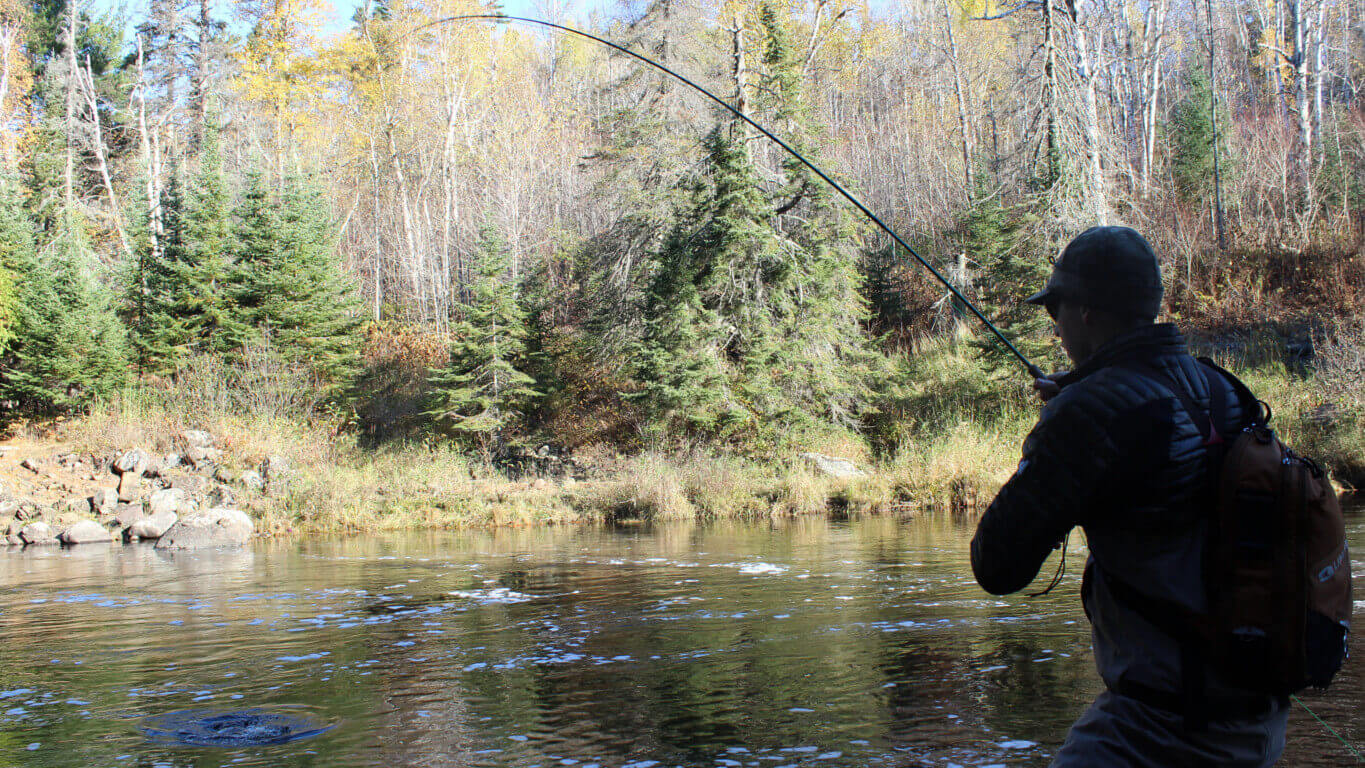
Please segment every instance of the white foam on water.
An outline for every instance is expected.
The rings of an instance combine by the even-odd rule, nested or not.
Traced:
[[[1025,749],[1037,746],[1037,742],[1022,740],[1011,740],[998,743],[998,746],[1003,749]]]
[[[493,588],[494,589],[465,591],[454,591],[448,592],[449,595],[466,599],[476,600],[483,604],[511,604],[527,602],[534,599],[532,596],[503,587]]]
[[[739,568],[739,574],[752,575],[777,574],[784,573],[789,569],[787,567],[764,562],[742,564]]]

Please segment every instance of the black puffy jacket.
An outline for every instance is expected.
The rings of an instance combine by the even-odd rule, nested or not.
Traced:
[[[1048,555],[1075,525],[1084,528],[1092,568],[1116,576],[1150,596],[1201,613],[1207,609],[1203,569],[1207,527],[1206,504],[1199,501],[1208,485],[1207,451],[1202,433],[1171,388],[1180,386],[1201,409],[1210,409],[1209,385],[1174,325],[1158,323],[1113,338],[1062,381],[1063,390],[1044,406],[1040,419],[1026,439],[1018,469],[1000,491],[980,521],[970,550],[976,580],[988,593],[1005,594],[1025,588],[1034,578]],[[1102,578],[1087,593],[1097,668],[1111,690],[1122,680],[1168,691],[1180,690],[1180,650],[1176,640],[1156,629],[1126,604],[1115,599]],[[1225,387],[1227,411],[1214,419],[1223,434],[1239,429],[1244,416],[1231,387],[1222,377],[1213,376],[1214,385]],[[1210,680],[1211,693],[1225,687]]]

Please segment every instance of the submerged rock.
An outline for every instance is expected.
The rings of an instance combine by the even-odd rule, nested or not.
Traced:
[[[76,523],[61,533],[58,537],[61,542],[68,545],[95,543],[108,543],[111,539],[110,533],[104,526],[92,520],[84,520]]]
[[[799,457],[818,472],[824,475],[838,479],[865,477],[867,473],[850,460],[844,458],[827,456],[821,453],[800,453]]]
[[[239,510],[226,508],[214,508],[188,515],[173,524],[158,540],[156,549],[188,549],[231,546],[239,546],[248,541],[254,531],[254,525],[248,516]]]

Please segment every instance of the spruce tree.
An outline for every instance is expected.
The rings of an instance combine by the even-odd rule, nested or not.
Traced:
[[[132,336],[140,367],[155,371],[170,370],[192,353],[222,353],[239,346],[245,332],[232,301],[235,289],[232,253],[234,246],[232,218],[216,131],[208,126],[201,142],[200,170],[191,183],[185,185],[179,172],[173,172],[162,198],[161,212],[163,229],[159,259],[144,251],[139,257],[133,302],[137,310]]]
[[[1029,358],[1042,365],[1053,346],[1050,342],[1050,319],[1039,308],[1022,303],[1024,299],[1041,288],[1050,275],[1050,264],[1038,254],[1043,249],[1027,237],[1030,220],[1026,209],[1008,205],[998,196],[979,188],[973,203],[959,218],[951,234],[964,252],[969,265],[975,265],[976,280],[964,280],[963,289],[974,294],[979,308]],[[996,373],[1013,372],[1018,362],[989,330],[978,330],[971,343],[989,370]]]
[[[305,364],[326,381],[339,385],[354,375],[359,363],[359,305],[355,287],[342,272],[336,255],[335,238],[319,188],[304,179],[288,178],[282,200],[275,199],[255,176],[239,209],[237,236],[237,263],[232,275],[234,304],[225,315],[225,337],[243,345],[253,333],[266,336],[273,351],[290,363]]]
[[[654,257],[654,278],[644,307],[645,333],[636,355],[635,374],[643,386],[638,396],[659,432],[740,441],[749,449],[770,447],[779,442],[799,442],[814,432],[856,428],[871,406],[870,380],[881,359],[867,345],[864,330],[868,310],[859,290],[854,227],[823,186],[798,160],[783,158],[774,170],[778,183],[763,183],[741,128],[718,127],[705,140],[704,174],[690,183],[690,202],[677,213],[675,228]],[[769,5],[761,8],[763,77],[756,106],[769,111],[798,147],[815,143],[801,92],[799,61],[792,55],[783,22]]]
[[[5,396],[31,411],[49,413],[74,411],[117,390],[126,380],[128,354],[125,330],[114,313],[110,294],[96,273],[99,267],[86,238],[85,223],[77,212],[65,207],[57,219],[57,228],[41,250],[31,248],[33,237],[22,216],[13,215],[14,195],[1,195],[7,202],[0,218],[4,238],[11,243],[6,250],[20,281],[15,337],[0,384]]]
[[[1171,148],[1171,171],[1176,193],[1184,203],[1200,203],[1212,194],[1214,151],[1214,124],[1210,114],[1211,87],[1206,66],[1195,62],[1187,76],[1187,90],[1184,96],[1173,108],[1168,128]],[[1226,178],[1229,156],[1220,135],[1220,169]],[[1219,120],[1224,125],[1230,124],[1225,116],[1220,115]]]
[[[527,365],[527,316],[518,301],[515,285],[509,280],[510,254],[505,240],[493,226],[482,226],[472,266],[473,277],[468,300],[461,308],[464,318],[452,328],[449,366],[434,371],[431,377],[432,407],[428,412],[440,429],[487,450],[503,445],[507,430],[519,422],[538,395],[532,378],[524,372]]]

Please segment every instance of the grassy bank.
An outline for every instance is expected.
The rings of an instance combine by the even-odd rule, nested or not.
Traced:
[[[475,457],[438,445],[410,444],[368,449],[331,419],[298,417],[309,409],[284,397],[255,397],[250,403],[192,378],[173,386],[146,386],[45,433],[72,448],[104,456],[136,446],[158,453],[177,451],[177,437],[184,429],[203,429],[214,435],[223,449],[221,464],[231,472],[258,467],[267,456],[283,456],[295,470],[286,487],[242,500],[267,533],[375,531],[421,527],[519,526],[615,520],[909,513],[932,505],[966,512],[982,509],[1015,466],[1021,441],[1037,416],[1037,405],[1020,376],[990,377],[965,345],[943,342],[906,356],[905,385],[885,409],[878,430],[889,449],[878,459],[867,454],[851,456],[867,469],[867,476],[842,481],[822,475],[797,456],[741,457],[703,451],[642,451],[626,457],[600,446],[578,457],[587,469],[587,480],[509,479]],[[1336,369],[1307,369],[1272,351],[1284,347],[1277,340],[1251,338],[1220,357],[1276,409],[1275,424],[1290,443],[1329,466],[1340,483],[1351,488],[1365,483],[1365,411],[1360,398],[1360,377],[1342,371],[1341,349],[1324,348],[1319,358],[1335,361]]]

